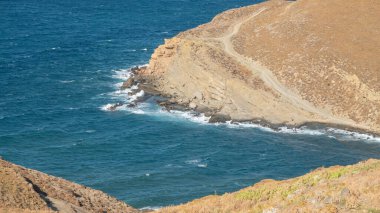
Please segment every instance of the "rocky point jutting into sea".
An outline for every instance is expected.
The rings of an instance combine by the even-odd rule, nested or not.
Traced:
[[[316,1],[308,0],[292,1],[274,0],[251,6],[226,11],[216,16],[211,22],[181,33],[175,37],[167,40],[155,50],[147,67],[137,70],[135,80],[141,81],[140,89],[150,92],[155,91],[171,99],[161,105],[176,104],[208,114],[211,122],[231,120],[269,123],[274,126],[279,125],[297,126],[310,123],[318,123],[380,134],[380,23],[380,2],[375,0],[353,1],[336,0],[332,1]],[[134,80],[130,81],[124,84],[128,87]]]

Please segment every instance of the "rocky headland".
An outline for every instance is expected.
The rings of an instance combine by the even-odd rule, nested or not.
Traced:
[[[124,86],[139,82],[143,89],[169,98],[160,105],[195,110],[211,116],[210,122],[222,122],[228,120],[257,122],[276,126],[285,125],[294,127],[311,123],[318,123],[377,134],[380,134],[380,18],[380,2],[375,0],[351,1],[339,0],[327,1],[301,0],[295,1],[273,0],[246,7],[226,11],[216,16],[211,22],[181,33],[173,38],[167,40],[154,51],[148,66],[134,70],[136,80],[129,80]]]

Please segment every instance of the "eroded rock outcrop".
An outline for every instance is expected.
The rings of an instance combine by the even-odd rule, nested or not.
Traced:
[[[249,120],[264,120],[274,124],[298,125],[309,122],[336,124],[365,130],[371,132],[380,133],[380,46],[380,1],[374,0],[353,1],[337,0],[328,1],[303,0],[293,1],[273,0],[259,4],[227,11],[215,17],[211,22],[179,34],[157,48],[151,58],[148,68],[138,73],[149,81],[163,94],[194,105],[200,108],[209,108],[212,112],[231,116],[232,120],[244,121]]]

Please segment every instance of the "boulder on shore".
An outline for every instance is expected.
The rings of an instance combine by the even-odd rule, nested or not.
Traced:
[[[228,115],[218,113],[211,115],[211,116],[209,120],[210,123],[225,123],[226,121],[230,121],[231,119],[232,118]]]
[[[122,86],[121,87],[122,90],[132,87],[135,83],[134,77],[133,79],[132,77],[127,80],[128,81],[123,82]]]

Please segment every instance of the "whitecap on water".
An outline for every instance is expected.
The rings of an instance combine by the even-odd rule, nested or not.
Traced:
[[[183,166],[179,165],[172,164],[168,164],[163,167],[170,168],[183,168]]]
[[[192,160],[188,160],[184,162],[189,165],[193,165],[201,168],[205,168],[207,167],[207,163],[201,162],[203,161],[199,159],[196,159]]]
[[[144,90],[142,90],[133,95],[129,96],[129,102],[133,102],[137,100],[139,98],[144,96],[145,94]]]
[[[146,207],[141,208],[138,210],[145,211],[157,211],[163,207],[159,206],[148,206]]]
[[[114,105],[115,104],[107,104],[100,107],[100,109],[104,111],[113,111],[111,110]]]
[[[137,107],[129,107],[124,105],[122,106],[117,108],[117,110],[123,111],[127,111],[134,114],[147,114],[147,112],[142,109],[141,109]]]
[[[253,128],[268,132],[282,134],[305,135],[309,135],[322,136],[324,135],[328,137],[340,140],[351,141],[357,141],[376,142],[380,142],[380,138],[370,134],[361,133],[334,128],[323,127],[317,128],[311,128],[304,126],[297,128],[293,128],[285,126],[274,129],[269,127],[254,123],[246,123],[233,122],[229,121],[225,123],[214,124],[217,125],[223,125],[229,128]]]
[[[128,80],[132,75],[131,70],[132,69],[122,69],[114,71],[116,73],[112,76],[115,78],[120,79],[124,81]]]
[[[68,110],[79,110],[81,108],[77,107],[69,107],[64,109]]]
[[[224,125],[229,128],[253,128],[258,129],[269,132],[276,132],[275,130],[269,127],[264,126],[259,124],[254,123],[242,122],[234,122],[228,121],[224,124],[216,124],[219,125]]]
[[[186,119],[187,120],[201,124],[211,124],[207,121],[209,121],[210,117],[205,116],[203,113],[198,113],[191,111],[182,111],[172,110],[169,112],[166,110],[161,110],[160,112],[168,115]]]
[[[129,94],[134,90],[138,89],[138,85],[134,85],[130,88],[122,89],[120,89],[123,84],[124,81],[126,81],[134,75],[131,71],[134,66],[133,67],[126,69],[124,69],[114,70],[114,75],[113,73],[112,77],[121,81],[114,84],[114,87],[116,90],[112,92],[107,94],[108,95],[113,99],[118,100],[118,102],[114,103],[109,103],[104,105],[100,107],[101,110],[106,111],[116,111],[121,110],[130,111],[131,113],[140,114],[145,114],[144,111],[136,107],[126,107],[125,104],[119,104],[123,102],[127,104],[131,103],[144,96],[145,92],[142,90],[133,95]],[[144,67],[148,65],[140,65],[142,66],[137,66],[140,67]]]
[[[317,130],[309,129],[305,127],[295,128],[284,127],[280,127],[278,130],[278,132],[282,133],[293,134],[310,135],[321,135],[325,134],[320,130]]]
[[[324,131],[330,136],[332,136],[337,139],[350,140],[359,140],[373,142],[380,142],[380,137],[376,137],[376,136],[364,133],[362,133],[350,131],[340,129],[332,128],[328,128]]]
[[[74,80],[61,80],[58,82],[65,84],[72,83],[76,81]]]
[[[201,162],[201,160],[197,159],[193,159],[195,160],[188,160],[184,162],[187,164],[192,164],[193,165]]]

